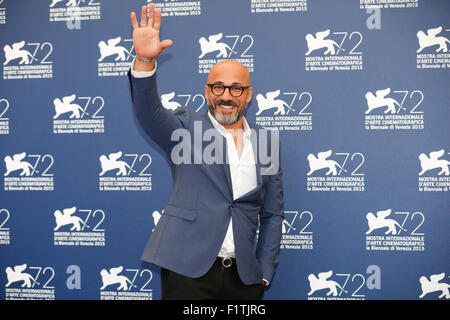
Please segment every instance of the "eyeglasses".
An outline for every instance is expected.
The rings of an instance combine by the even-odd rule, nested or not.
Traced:
[[[226,88],[228,88],[231,95],[231,96],[236,97],[236,98],[241,96],[244,91],[244,90],[249,88],[249,86],[243,86],[235,85],[227,86],[220,84],[207,84],[207,86],[211,88],[211,92],[216,96],[220,96],[224,93]]]

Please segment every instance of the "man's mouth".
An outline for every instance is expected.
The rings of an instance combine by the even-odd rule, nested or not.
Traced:
[[[231,105],[230,105],[219,105],[221,108],[226,109],[231,109],[235,107]]]
[[[242,117],[247,105],[246,104],[240,105],[240,103],[236,101],[224,100],[218,100],[213,103],[208,103],[208,109],[213,117],[221,124],[232,124],[239,120],[241,116]]]
[[[221,109],[226,110],[231,110],[236,107],[237,109],[238,105],[236,103],[228,101],[217,101],[216,104],[217,107],[218,105]]]

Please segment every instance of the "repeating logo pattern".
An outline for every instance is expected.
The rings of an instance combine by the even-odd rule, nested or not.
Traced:
[[[424,93],[420,90],[393,90],[390,88],[376,90],[375,92],[367,91],[364,96],[366,104],[365,117],[365,130],[395,130],[399,131],[412,130],[422,130],[425,128],[424,111]]]
[[[363,54],[360,50],[363,39],[362,33],[358,31],[331,31],[331,28],[313,33],[308,33],[305,37],[307,50],[305,53],[305,71],[358,71],[363,70]]]
[[[0,25],[2,25],[6,24],[6,8],[2,6],[3,0],[0,0]]]
[[[258,0],[250,0],[251,8],[251,13],[261,13],[265,14],[272,13],[297,12],[305,12],[308,8],[307,4],[309,0],[304,0],[300,1],[296,0],[268,0],[264,1]]]
[[[160,9],[162,17],[168,17],[191,16],[198,16],[202,14],[202,1],[194,1],[174,0],[166,1],[162,2],[161,0],[157,1],[147,0],[148,3],[154,3],[156,8]]]
[[[441,281],[447,277],[445,277],[445,273],[438,274],[429,275],[429,279],[427,276],[420,276],[419,280],[422,292],[418,298],[423,298],[428,295],[429,296],[440,294],[436,297],[439,299],[450,299],[450,284],[447,282]]]
[[[51,154],[27,154],[26,151],[11,155],[6,155],[3,160],[5,165],[4,180],[4,191],[54,191],[54,175],[52,171],[55,160]]]
[[[450,170],[449,168],[450,164],[449,157],[450,153],[446,153],[444,148],[439,150],[433,151],[426,153],[421,153],[418,157],[419,162],[418,183],[418,191],[423,192],[446,192],[450,190]]]
[[[425,251],[425,235],[423,231],[425,220],[425,215],[419,211],[412,212],[408,211],[393,211],[390,208],[385,210],[380,210],[375,213],[369,211],[366,215],[368,229],[366,232],[366,251]]]
[[[8,221],[10,220],[11,216],[11,214],[9,210],[5,208],[1,208],[0,211],[0,245],[9,245],[11,241],[11,232]]]
[[[20,264],[22,265],[9,266],[5,268],[7,282],[5,285],[5,298],[8,300],[14,300],[18,299],[23,300],[55,300],[55,288],[54,284],[55,272],[54,268],[50,266],[29,266],[26,264]]]
[[[3,66],[3,80],[24,79],[44,79],[53,78],[53,68],[52,55],[54,48],[53,44],[49,42],[32,42],[21,40],[3,46],[4,57]]]
[[[308,131],[312,130],[312,107],[311,105],[313,98],[309,91],[291,90],[282,92],[279,88],[278,90],[269,91],[265,93],[259,93],[255,96],[257,104],[256,123],[268,129],[276,129],[280,131]]]
[[[153,290],[151,287],[151,282],[153,278],[153,275],[151,271],[147,269],[136,269],[126,268],[125,271],[123,266],[117,266],[119,267],[106,268],[101,270],[100,273],[102,286],[100,288],[100,300],[153,300]]]
[[[312,250],[314,247],[314,234],[311,230],[313,219],[313,214],[307,210],[300,212],[296,210],[284,210],[284,219],[282,223],[282,230],[281,249],[300,250]]]
[[[417,0],[359,0],[359,7],[373,16],[350,15],[346,5],[339,3],[313,11],[315,4],[308,0],[253,0],[213,5],[202,0],[146,0],[161,9],[165,19],[161,37],[176,40],[158,62],[161,103],[167,110],[174,111],[183,106],[202,113],[208,109],[202,88],[206,76],[213,64],[224,59],[237,59],[249,68],[255,90],[248,119],[271,130],[290,131],[283,134],[285,201],[295,201],[283,212],[280,267],[289,259],[324,249],[334,239],[325,234],[323,214],[319,209],[336,203],[352,192],[349,203],[358,207],[364,199],[380,198],[376,207],[361,206],[354,215],[336,216],[334,231],[343,230],[356,263],[337,265],[312,262],[289,275],[290,286],[280,288],[276,282],[266,294],[269,299],[285,292],[298,298],[314,300],[351,299],[376,299],[394,295],[402,298],[450,300],[450,276],[445,268],[446,230],[446,196],[450,186],[450,153],[446,145],[447,94],[445,76],[450,67],[450,29],[438,14],[424,16],[420,22],[408,23],[408,29],[392,29],[391,13],[406,19],[409,13],[434,12],[436,6]],[[135,55],[130,32],[110,23],[128,18],[103,0],[48,0],[39,4],[30,2],[31,14],[24,13],[27,28],[42,26],[37,34],[23,33],[24,21],[10,18],[17,1],[0,0],[0,28],[4,36],[0,42],[0,60],[3,67],[0,88],[0,213],[1,299],[16,299],[152,299],[159,296],[153,285],[155,273],[125,260],[113,261],[117,235],[112,232],[121,221],[114,211],[121,198],[133,196],[136,207],[145,208],[150,202],[152,210],[141,212],[150,232],[164,214],[161,205],[154,202],[165,196],[164,192],[143,193],[153,190],[153,175],[167,165],[153,160],[153,144],[144,149],[132,146],[145,143],[134,126],[123,130],[110,130],[109,121],[131,115],[126,74]],[[377,163],[381,184],[366,188],[366,181],[372,181],[372,150],[379,156],[391,142],[403,144],[414,153],[401,153],[401,161]],[[362,149],[351,142],[341,148],[320,140],[339,141],[342,132],[322,130],[333,120],[333,110],[346,118],[338,124],[343,133],[355,134],[356,145],[371,143]],[[422,261],[410,272],[401,274],[402,263],[392,268],[391,257],[407,257],[406,261]],[[77,251],[95,258],[82,266],[63,264],[60,254],[77,264]],[[216,30],[209,20],[232,9],[238,18],[220,22]],[[166,66],[175,62],[194,70],[194,77],[187,72],[167,73]],[[382,178],[390,174],[398,181],[399,193],[394,193]],[[409,200],[407,208],[380,199],[386,192],[399,203]],[[358,254],[362,254],[378,265],[359,267]],[[72,36],[88,39],[79,47],[72,46]],[[301,207],[305,192],[311,196],[312,206]],[[201,82],[197,92],[186,88],[186,82]],[[417,181],[417,189],[403,188],[408,181]],[[110,260],[98,264],[96,252]],[[343,229],[350,220],[357,231]],[[93,205],[83,199],[106,200]],[[77,161],[77,157],[86,157],[88,165]],[[381,34],[399,37],[383,40]],[[42,258],[39,262],[30,259],[34,254]],[[22,253],[13,250],[16,246],[25,248]],[[26,245],[39,240],[35,247]],[[140,9],[130,5],[129,11]],[[97,90],[99,86],[113,90]]]
[[[7,112],[10,107],[10,104],[7,98],[0,98],[0,135],[8,135],[10,132],[10,124]]]
[[[445,69],[450,68],[450,54],[449,50],[450,42],[450,29],[448,28],[444,29],[443,25],[436,27],[432,27],[426,30],[419,30],[416,35],[417,37],[419,47],[417,50],[417,69]]]
[[[65,22],[67,27],[70,29],[81,29],[81,21],[101,20],[101,3],[95,0],[51,0],[49,7],[49,22]]]
[[[134,51],[132,38],[126,38],[122,40],[122,36],[106,39],[98,42],[99,53],[98,64],[98,77],[109,77],[122,76],[126,75],[131,66],[134,57],[133,53]]]
[[[381,1],[371,0],[360,0],[360,8],[363,9],[397,9],[414,8],[418,8],[419,6],[420,0],[385,0]]]
[[[107,155],[101,155],[99,159],[101,170],[99,173],[99,191],[152,191],[152,175],[150,171],[150,166],[152,162],[152,157],[147,153],[140,154],[134,153],[124,154],[121,150]]]
[[[186,106],[192,109],[196,112],[203,112],[207,109],[207,105],[206,100],[203,94],[199,93],[194,94],[190,93],[178,92],[172,91],[172,92],[161,94],[160,98],[162,103],[163,107],[170,111],[174,111],[182,106]]]
[[[222,60],[232,59],[238,61],[244,65],[251,73],[255,71],[254,64],[255,66],[254,46],[255,42],[254,37],[250,34],[225,34],[222,32],[200,37],[198,41],[200,50],[200,54],[198,58],[198,73],[208,73],[212,66],[216,63]]]
[[[54,211],[53,215],[55,219],[54,236],[54,246],[96,246],[103,247],[106,245],[105,234],[105,230],[102,226],[106,216],[105,211],[101,209],[78,209],[75,207],[65,208],[61,210],[58,209]]]
[[[321,151],[316,154],[311,153],[307,155],[309,170],[306,175],[306,183],[307,191],[329,191],[334,192],[338,191],[353,192],[360,192],[365,191],[365,178],[364,169],[365,155],[359,152],[350,153],[346,152],[335,152],[333,156],[333,150]]]
[[[53,119],[53,134],[83,134],[104,133],[104,120],[103,109],[105,105],[105,101],[103,97],[99,96],[77,96],[75,93],[70,95],[53,99],[53,108],[54,112]]]
[[[315,273],[310,273],[307,278],[310,290],[307,294],[307,300],[365,300],[370,293],[371,290],[381,290],[381,268],[376,265],[370,265],[367,268],[365,273],[339,273],[332,270]]]

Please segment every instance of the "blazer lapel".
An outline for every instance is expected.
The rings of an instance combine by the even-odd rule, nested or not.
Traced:
[[[251,129],[251,139],[253,152],[255,165],[257,182],[257,187],[254,189],[258,189],[261,184],[263,183],[262,179],[261,172],[260,164],[258,160],[258,149],[259,151],[258,144],[258,137],[257,128],[253,127],[253,125],[249,123],[249,125]]]
[[[254,158],[256,174],[257,184],[255,188],[247,193],[245,196],[256,191],[260,189],[263,182],[261,174],[261,169],[258,157],[258,141],[257,132],[258,128],[249,123],[251,130],[251,140]],[[223,139],[223,146],[222,150],[217,150],[218,152],[222,152],[222,154],[218,155],[218,159],[225,159],[225,163],[223,165],[219,165],[223,168],[223,172],[226,178],[228,195],[232,197],[233,193],[232,185],[230,168],[227,149],[227,140],[221,135],[220,135]],[[212,123],[211,120],[206,112],[203,116],[207,129],[213,129],[217,130]],[[218,187],[224,187],[223,186]]]
[[[225,177],[226,183],[225,189],[227,190],[222,192],[227,196],[227,198],[231,197],[230,202],[233,196],[231,179],[231,175],[228,156],[227,149],[227,140],[219,133],[220,137],[223,139],[222,148],[221,150],[215,150],[220,153],[217,155],[217,159],[225,162],[223,164],[219,163],[220,164],[213,164],[214,168],[221,167],[221,170]],[[212,123],[211,120],[206,112],[203,116],[206,127],[205,129],[210,129],[217,130]],[[217,184],[221,184],[217,186],[222,190],[224,186],[221,179],[217,179],[217,177],[213,177],[213,181]]]
[[[232,183],[231,178],[231,174],[228,155],[227,149],[228,147],[228,141],[224,138],[223,150],[224,158],[226,161],[223,167],[227,181],[228,189],[231,194],[232,196],[233,194]]]

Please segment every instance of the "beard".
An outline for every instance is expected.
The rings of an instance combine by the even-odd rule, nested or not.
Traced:
[[[247,103],[245,102],[241,105],[232,101],[227,101],[219,99],[212,103],[209,101],[207,101],[208,110],[216,121],[223,125],[230,125],[236,123],[244,114],[247,107]],[[232,106],[237,108],[236,112],[230,115],[223,115],[217,111],[217,106],[224,105]]]

